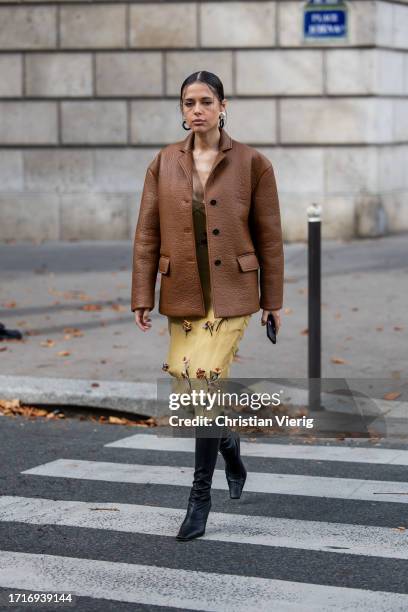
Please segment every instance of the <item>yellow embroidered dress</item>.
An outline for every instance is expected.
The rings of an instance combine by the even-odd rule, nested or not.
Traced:
[[[193,191],[192,196],[194,228],[197,258],[206,309],[205,317],[168,317],[168,329],[170,336],[170,340],[167,358],[162,369],[176,378],[179,384],[173,382],[173,392],[185,393],[194,388],[203,388],[211,391],[211,383],[219,378],[228,378],[231,364],[251,315],[215,318],[212,305],[210,275],[207,243],[206,218],[203,189],[196,169],[194,164],[193,173]]]

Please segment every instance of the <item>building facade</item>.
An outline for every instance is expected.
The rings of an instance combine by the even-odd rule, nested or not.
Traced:
[[[0,241],[33,240],[132,239],[146,167],[162,146],[185,137],[178,101],[181,83],[189,73],[202,69],[215,72],[224,83],[227,106],[226,130],[232,137],[256,147],[270,159],[275,169],[281,205],[284,236],[287,241],[305,240],[307,231],[306,207],[313,203],[322,205],[324,238],[347,238],[379,235],[408,230],[408,1],[350,0],[347,4],[347,38],[305,40],[303,22],[306,2],[289,0],[275,1],[157,2],[51,1],[0,2]]]

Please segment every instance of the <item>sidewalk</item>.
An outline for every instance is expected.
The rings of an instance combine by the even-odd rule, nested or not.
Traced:
[[[156,306],[152,314],[152,329],[144,334],[137,328],[130,310],[131,246],[130,242],[84,242],[0,245],[0,321],[9,328],[22,330],[24,341],[0,342],[0,375],[61,378],[101,381],[154,383],[163,373],[160,367],[165,360],[168,342],[167,318],[157,313],[159,280],[157,286]],[[407,235],[344,242],[324,241],[322,259],[322,377],[403,378],[407,375],[408,357],[407,345],[408,315],[406,304],[408,289]],[[261,310],[252,316],[231,371],[231,377],[259,377],[306,378],[307,372],[307,252],[305,243],[285,245],[285,289],[281,331],[276,346],[270,343],[260,322]]]

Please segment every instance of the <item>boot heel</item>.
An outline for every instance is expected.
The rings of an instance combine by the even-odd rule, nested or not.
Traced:
[[[247,471],[242,461],[240,454],[240,440],[239,436],[235,437],[229,430],[227,437],[221,439],[220,447],[220,451],[224,458],[225,462],[225,472],[231,499],[240,499],[242,492],[247,476]]]
[[[229,487],[230,497],[232,499],[240,499],[242,492],[246,479],[247,472],[243,465],[243,469],[245,473],[242,477],[235,479],[230,477],[226,470],[226,474],[227,482]]]

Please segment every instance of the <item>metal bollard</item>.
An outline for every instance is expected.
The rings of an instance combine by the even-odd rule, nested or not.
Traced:
[[[321,401],[321,207],[315,204],[313,204],[307,208],[308,222],[308,367],[309,389],[309,410],[322,410]]]

